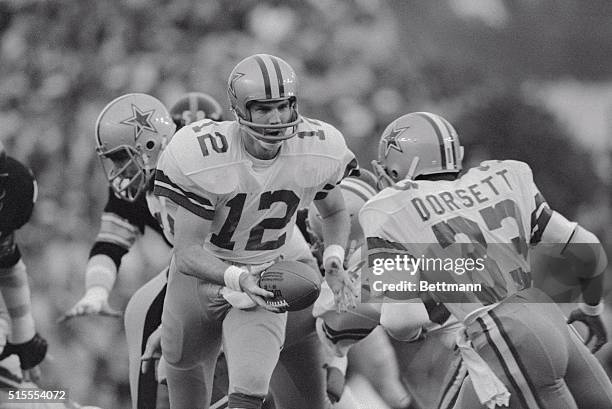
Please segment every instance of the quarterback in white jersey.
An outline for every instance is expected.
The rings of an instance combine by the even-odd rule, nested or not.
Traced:
[[[550,209],[534,184],[530,168],[526,164],[515,161],[488,161],[461,174],[462,149],[456,132],[446,120],[434,114],[419,112],[405,115],[392,122],[384,131],[379,150],[378,173],[383,177],[398,183],[382,191],[363,207],[359,217],[367,239],[369,265],[373,284],[377,277],[388,276],[377,285],[383,288],[392,288],[406,299],[427,295],[444,304],[466,327],[459,332],[456,342],[469,376],[455,396],[443,397],[440,407],[470,408],[506,405],[515,408],[543,408],[612,407],[612,386],[601,366],[570,328],[557,305],[532,286],[528,247],[546,242],[558,256],[581,260],[585,302],[578,313],[581,321],[600,320],[603,273],[607,261],[600,243],[594,235]],[[589,387],[589,397],[578,391]],[[410,268],[401,263],[404,255]]]
[[[259,274],[283,255],[294,232],[297,208],[306,208],[314,200],[326,222],[324,262],[326,279],[334,291],[340,309],[354,304],[353,286],[342,266],[348,233],[348,217],[341,194],[335,186],[358,165],[339,131],[324,122],[303,118],[297,112],[297,80],[294,70],[284,61],[271,55],[259,54],[244,59],[233,69],[228,81],[228,96],[237,121],[216,123],[204,120],[193,123],[179,131],[159,159],[154,192],[178,204],[175,220],[175,254],[171,266],[162,320],[162,351],[167,361],[169,394],[172,408],[208,407],[211,379],[210,361],[217,355],[222,343],[229,366],[229,408],[259,409],[266,394],[271,376],[285,338],[286,315],[277,307],[267,304],[265,299],[274,295],[257,286]],[[218,293],[223,284],[233,290],[246,293],[257,305],[249,309],[232,308]]]

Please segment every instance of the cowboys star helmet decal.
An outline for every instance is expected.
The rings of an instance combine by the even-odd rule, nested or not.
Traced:
[[[398,128],[391,131],[383,140],[385,143],[385,157],[387,157],[390,149],[394,149],[401,153],[403,152],[398,140],[399,135],[406,129],[410,127],[401,127],[403,128]]]
[[[234,83],[245,75],[244,73],[236,72],[232,77],[230,81],[229,91],[235,99],[236,98],[237,98],[236,92],[234,87]]]
[[[131,106],[132,110],[132,116],[120,122],[122,124],[129,125],[134,127],[134,138],[137,139],[144,129],[154,132],[158,132],[154,126],[151,121],[151,118],[155,112],[154,109],[144,112],[139,109],[136,105],[132,104]]]

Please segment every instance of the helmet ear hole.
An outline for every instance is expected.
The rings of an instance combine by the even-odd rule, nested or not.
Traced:
[[[398,170],[391,170],[390,172],[389,170],[389,175],[392,179],[396,180],[398,179],[399,175],[397,171]]]
[[[150,140],[146,142],[145,146],[147,150],[151,150],[155,148],[156,144],[155,141],[151,140]]]

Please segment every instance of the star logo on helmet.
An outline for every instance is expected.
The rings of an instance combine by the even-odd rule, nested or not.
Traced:
[[[230,81],[229,91],[234,98],[238,98],[237,97],[234,85],[237,80],[241,78],[246,74],[243,73],[238,72],[234,73]]]
[[[151,121],[151,118],[156,111],[153,109],[149,111],[141,111],[136,105],[132,104],[132,116],[120,122],[122,124],[132,126],[134,127],[134,135],[135,141],[140,136],[143,130],[148,130],[154,132],[158,132],[154,126]]]
[[[403,150],[399,144],[398,138],[402,132],[410,127],[406,127],[393,129],[388,135],[383,138],[383,140],[386,144],[385,149],[385,157],[387,157],[391,149],[394,149],[403,154]]]

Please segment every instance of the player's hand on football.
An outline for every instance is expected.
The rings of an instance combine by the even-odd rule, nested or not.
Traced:
[[[334,299],[337,311],[338,312],[343,312],[356,307],[356,301],[359,295],[358,290],[353,278],[351,277],[343,267],[341,260],[335,257],[330,257],[326,262],[324,266],[325,272],[325,278],[334,295]]]
[[[147,373],[155,368],[155,364],[161,357],[161,330],[162,328],[161,325],[148,337],[144,353],[141,357],[141,373]]]
[[[588,335],[584,345],[588,346],[594,338],[594,343],[590,348],[592,353],[597,352],[607,341],[607,333],[600,315],[589,315],[587,314],[579,308],[577,308],[570,313],[567,323],[571,324],[576,321],[581,322],[587,326],[588,330]]]
[[[86,291],[85,295],[69,310],[57,321],[59,322],[63,322],[74,317],[89,315],[100,315],[114,317],[121,317],[123,313],[110,307],[108,300],[109,293],[104,287],[92,287]]]
[[[247,294],[256,304],[265,309],[274,312],[282,312],[277,306],[270,305],[266,302],[266,298],[271,298],[275,295],[271,292],[263,289],[258,284],[259,275],[256,275],[249,273],[245,274],[242,274],[239,281],[241,290]]]

